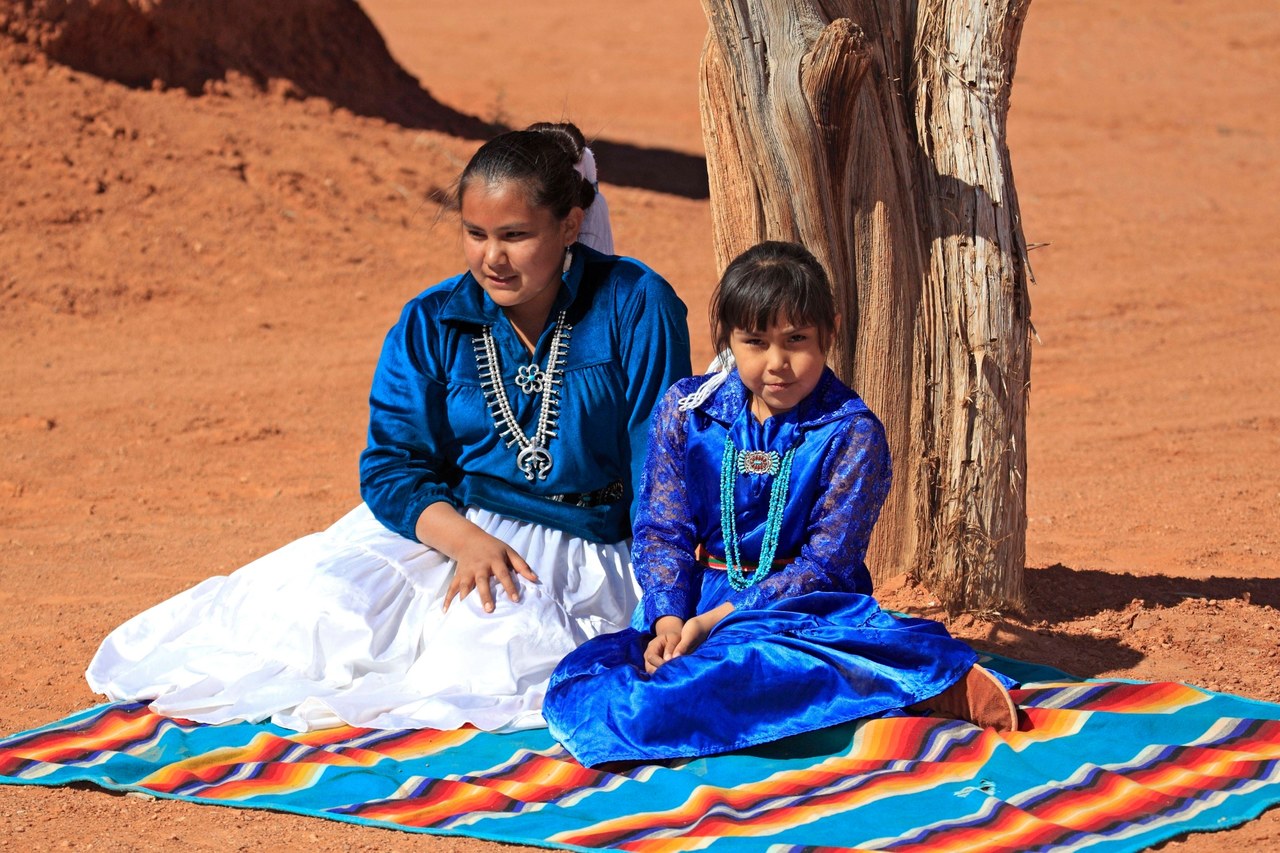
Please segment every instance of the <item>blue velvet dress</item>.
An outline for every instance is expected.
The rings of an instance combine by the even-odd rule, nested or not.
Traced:
[[[976,661],[976,653],[932,621],[891,616],[877,606],[864,560],[868,541],[891,481],[888,449],[880,423],[860,399],[828,369],[813,392],[793,410],[759,423],[749,411],[749,395],[735,372],[708,400],[686,412],[678,402],[701,384],[700,376],[679,382],[668,393],[654,417],[636,521],[632,561],[644,595],[631,629],[591,639],[564,659],[553,674],[542,711],[554,736],[583,764],[698,756],[730,751],[909,706],[940,693],[961,678]],[[728,438],[739,451],[795,451],[773,572],[745,590],[735,590],[724,569],[712,567],[726,554],[721,525],[719,470]],[[693,653],[670,660],[649,676],[642,656],[657,618],[670,614],[686,620],[726,602],[735,606]],[[757,561],[764,536],[773,474],[743,474],[734,478],[734,507],[743,563]],[[711,559],[698,559],[699,546]]]

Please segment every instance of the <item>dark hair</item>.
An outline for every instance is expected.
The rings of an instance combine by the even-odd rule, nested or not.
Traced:
[[[505,132],[485,143],[472,157],[459,178],[454,202],[460,209],[464,192],[473,183],[478,181],[488,184],[512,181],[522,184],[532,205],[549,209],[557,219],[564,219],[574,207],[587,208],[595,198],[595,188],[574,169],[585,147],[585,140],[580,130],[571,123],[544,123],[533,124],[525,130]]]
[[[802,245],[790,242],[765,241],[743,252],[728,265],[712,297],[710,312],[713,341],[718,352],[728,348],[733,330],[764,331],[783,317],[797,326],[816,326],[823,349],[830,345],[836,329],[836,310],[827,275],[820,262]]]

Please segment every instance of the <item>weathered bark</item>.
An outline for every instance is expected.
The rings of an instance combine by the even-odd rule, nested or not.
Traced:
[[[895,461],[895,483],[872,542],[871,565],[877,580],[907,570],[924,579],[951,610],[997,608],[1021,602],[1025,541],[1025,424],[1029,369],[1025,252],[1005,139],[1005,122],[1016,51],[1028,0],[924,0],[920,5],[890,0],[702,0],[711,27],[703,54],[702,111],[718,262],[722,268],[736,253],[762,239],[793,239],[805,243],[827,266],[845,322],[831,362],[884,420]]]

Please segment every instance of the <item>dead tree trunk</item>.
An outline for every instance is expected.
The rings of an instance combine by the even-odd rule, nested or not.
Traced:
[[[1021,26],[1029,0],[918,0],[702,0],[710,26],[703,56],[701,101],[718,265],[761,239],[798,239],[827,265],[845,326],[831,362],[885,422],[895,462],[895,482],[872,543],[871,567],[877,580],[907,570],[926,582],[952,612],[1020,604],[1025,547],[1025,422],[1029,381],[1029,310],[1026,255],[1005,139],[1009,96]]]

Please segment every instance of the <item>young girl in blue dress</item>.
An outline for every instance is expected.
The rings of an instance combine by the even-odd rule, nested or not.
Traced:
[[[904,709],[933,712],[1004,730],[1016,728],[1016,710],[1000,678],[975,664],[977,654],[935,622],[890,616],[875,603],[864,558],[869,538],[890,484],[890,461],[882,426],[858,396],[826,368],[826,356],[838,323],[825,272],[813,255],[796,243],[763,242],[730,263],[712,301],[716,350],[731,349],[735,370],[677,382],[654,415],[633,543],[634,570],[644,594],[633,628],[589,641],[567,657],[554,672],[543,711],[553,734],[583,765],[704,755],[729,751],[873,715]]]
[[[457,195],[465,270],[410,300],[387,335],[371,388],[368,443],[360,461],[362,504],[327,530],[299,539],[225,577],[213,577],[128,621],[106,638],[86,673],[91,686],[115,700],[146,700],[159,713],[200,721],[265,720],[302,731],[341,723],[374,728],[454,728],[468,724],[491,731],[541,726],[542,694],[555,663],[587,638],[625,626],[638,599],[629,560],[630,518],[652,410],[671,382],[690,373],[685,308],[668,283],[641,262],[613,255],[608,219],[595,187],[595,161],[573,125],[537,125],[500,135],[479,148],[460,177]]]

